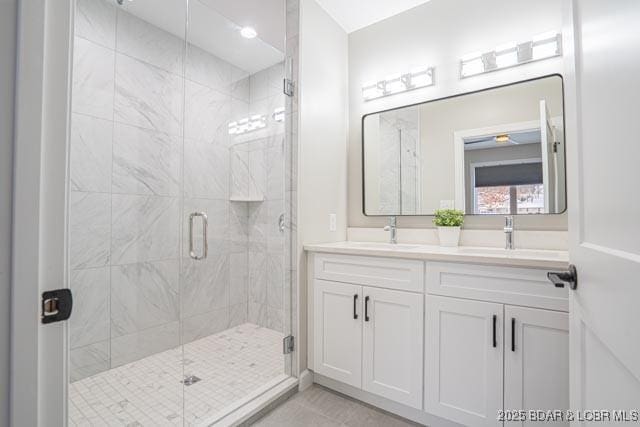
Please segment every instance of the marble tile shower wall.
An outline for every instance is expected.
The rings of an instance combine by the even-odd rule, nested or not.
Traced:
[[[279,218],[285,211],[285,186],[284,179],[285,157],[285,130],[283,121],[276,121],[273,111],[285,107],[285,98],[282,92],[282,80],[284,73],[283,62],[248,77],[244,85],[248,111],[248,115],[266,115],[266,128],[233,137],[231,152],[232,199],[253,199],[247,204],[248,212],[247,223],[248,229],[248,320],[253,323],[283,332],[284,306],[285,234],[279,227]]]
[[[115,7],[113,2],[98,0],[78,0],[74,51],[70,177],[69,236],[70,285],[75,297],[74,312],[70,322],[71,376],[73,381],[251,320],[277,327],[277,321],[268,322],[269,301],[262,298],[263,291],[257,292],[261,306],[255,310],[251,283],[261,283],[267,293],[269,248],[276,252],[275,240],[269,245],[269,209],[284,199],[268,189],[278,180],[268,162],[276,163],[277,137],[269,133],[261,139],[267,201],[257,206],[229,201],[231,184],[230,149],[237,142],[230,139],[227,132],[228,121],[243,117],[276,101],[269,91],[269,78],[276,70],[252,76],[214,56]],[[209,255],[203,262],[188,259],[186,217],[193,211],[206,211],[209,218]],[[254,259],[264,258],[264,264],[249,262]]]

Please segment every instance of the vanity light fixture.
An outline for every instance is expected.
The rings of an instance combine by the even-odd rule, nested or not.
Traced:
[[[463,56],[460,61],[460,78],[464,78],[476,75],[520,65],[531,62],[558,56],[562,56],[562,47],[561,34],[556,32],[547,32],[533,37],[531,41],[518,43],[512,42],[501,45],[491,51],[483,53],[478,52]]]
[[[253,131],[267,127],[266,126],[266,116],[258,114],[235,121],[228,123],[228,134],[233,135],[238,135]]]
[[[384,88],[387,94],[395,94],[401,92],[405,90],[405,83],[403,82],[402,75],[398,73],[399,74],[389,75],[384,79],[385,83]]]
[[[388,76],[383,80],[367,82],[362,87],[362,97],[366,101],[403,92],[434,85],[434,68],[425,66],[412,69],[408,72],[403,74],[398,73]]]
[[[561,35],[553,32],[546,32],[533,37],[531,44],[531,60],[537,60],[551,57],[561,55]]]
[[[256,114],[248,117],[233,121],[228,124],[228,135],[239,135],[267,127],[267,116],[262,114]],[[271,116],[277,122],[283,122],[285,119],[285,107],[279,107],[274,110]]]
[[[285,109],[284,107],[280,107],[275,109],[272,115],[273,119],[277,122],[283,122],[285,119]]]
[[[468,76],[478,74],[484,72],[484,65],[482,57],[482,53],[478,52],[474,52],[466,55],[461,59],[461,76]]]
[[[496,65],[497,68],[504,68],[512,66],[518,64],[518,57],[517,44],[514,42],[510,42],[497,47],[496,47],[495,51]]]

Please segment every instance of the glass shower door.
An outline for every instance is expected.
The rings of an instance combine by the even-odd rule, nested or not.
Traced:
[[[198,213],[205,213],[208,219],[207,237],[202,236],[202,222],[198,220],[192,236],[185,227],[183,246],[182,305],[185,376],[194,381],[184,385],[185,424],[210,425],[289,376],[290,371],[286,371],[282,343],[285,334],[285,300],[284,223],[287,212],[284,205],[284,97],[282,93],[283,52],[260,38],[245,38],[240,31],[246,20],[232,7],[232,1],[191,0],[189,4],[185,72],[185,98],[183,219]],[[207,256],[197,260],[188,250],[190,245],[199,248],[209,247]],[[282,17],[282,44],[284,44],[284,2],[279,6]],[[265,26],[255,21],[257,31]]]
[[[70,156],[69,205],[69,278],[75,301],[70,327],[69,425],[181,425],[183,418],[183,384],[181,304],[181,254],[184,75],[186,0],[167,0],[159,1],[77,0],[75,23]]]
[[[69,278],[75,301],[70,330],[69,425],[210,425],[291,375],[291,355],[283,355],[283,338],[291,332],[290,264],[288,256],[290,210],[285,201],[285,98],[282,92],[284,36],[284,1],[261,23],[280,30],[271,32],[271,39],[245,38],[240,32],[243,16],[229,16],[237,2],[212,0],[77,0],[75,24],[69,186]]]

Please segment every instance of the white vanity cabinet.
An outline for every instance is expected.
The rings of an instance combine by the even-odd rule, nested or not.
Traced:
[[[426,366],[425,411],[470,426],[494,426],[499,425],[496,419],[497,411],[503,407],[503,339],[502,335],[503,309],[501,304],[445,297],[426,295]]]
[[[328,377],[355,387],[361,387],[362,381],[362,332],[363,328],[361,316],[362,310],[362,286],[318,280],[314,284],[314,299],[316,303],[314,314],[315,366],[315,371]]]
[[[317,252],[310,254],[309,271],[310,352],[308,365],[317,375],[318,382],[408,418],[431,425],[499,426],[529,425],[525,422],[498,421],[499,410],[509,414],[521,410],[563,410],[569,408],[568,313],[568,289],[554,287],[547,279],[545,266],[511,266],[504,260],[498,265],[456,261],[447,263],[441,253],[435,260],[398,257],[399,248],[387,257],[356,254]],[[563,268],[556,263],[548,269]]]
[[[427,412],[470,426],[499,426],[503,423],[497,420],[498,411],[569,409],[568,313],[456,298],[426,295],[426,367],[425,408]],[[516,421],[504,425],[528,425]]]
[[[347,257],[319,256],[316,260],[316,278],[313,283],[314,291],[314,369],[317,373],[360,389],[418,409],[422,409],[423,335],[423,294],[398,289],[414,289],[416,285],[421,289],[422,263],[401,263],[388,269],[392,274],[378,276],[374,281],[365,271],[372,260],[374,268],[383,268],[385,259],[380,263],[373,259],[361,257]],[[317,277],[337,278],[354,282],[350,283],[325,280]],[[367,283],[375,286],[365,286],[358,283]],[[386,289],[383,285],[396,289]],[[411,276],[418,280],[417,285]]]
[[[552,410],[569,408],[569,348],[568,313],[523,307],[505,306],[505,318],[504,395],[504,408],[512,410]],[[539,422],[505,422],[505,426],[539,425]],[[568,422],[562,422],[545,424],[569,426]]]
[[[365,309],[363,339],[363,378],[362,389],[415,408],[422,408],[423,321],[423,295],[399,291],[368,287],[363,287]]]
[[[427,264],[427,288],[448,296],[426,295],[425,411],[468,426],[503,426],[502,422],[497,419],[498,411],[569,409],[568,316],[566,312],[503,303],[510,302],[556,308],[564,307],[565,290],[555,288],[546,281],[544,271],[442,263]],[[482,297],[485,301],[472,300],[461,296]],[[526,425],[521,422],[506,422],[505,425]]]

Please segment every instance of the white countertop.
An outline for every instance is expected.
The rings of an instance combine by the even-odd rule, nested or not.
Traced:
[[[435,261],[446,261],[507,266],[552,269],[567,269],[569,262],[568,251],[528,249],[520,249],[508,250],[492,247],[443,247],[435,245],[409,244],[395,244],[372,242],[361,242],[345,241],[343,242],[304,245],[304,249],[311,252],[330,253],[412,259]]]

